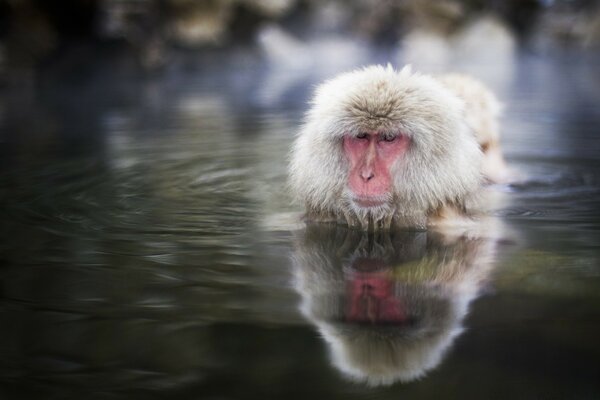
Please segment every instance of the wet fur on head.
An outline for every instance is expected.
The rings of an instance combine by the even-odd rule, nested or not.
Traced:
[[[314,220],[336,220],[366,227],[373,223],[388,227],[392,225],[420,226],[427,222],[427,216],[447,205],[455,205],[462,208],[465,197],[477,189],[481,181],[480,170],[481,152],[465,121],[462,101],[432,77],[412,72],[408,66],[397,72],[390,66],[372,66],[339,75],[317,87],[309,112],[292,148],[290,167],[290,185],[295,197],[306,204],[308,218]],[[394,191],[384,206],[367,209],[355,206],[349,197],[347,186],[349,166],[342,149],[344,135],[358,135],[361,131],[396,131],[410,137],[411,143],[406,153],[392,168]]]

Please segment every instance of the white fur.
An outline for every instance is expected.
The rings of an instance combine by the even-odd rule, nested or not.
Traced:
[[[499,118],[502,110],[502,105],[493,92],[481,82],[469,76],[461,74],[445,74],[438,78],[442,83],[465,102],[465,110],[466,120],[475,135],[477,141],[484,150],[484,157],[482,165],[482,174],[490,181],[496,183],[507,183],[514,179],[513,173],[506,164],[501,147],[500,138]]]
[[[482,144],[499,139],[499,124],[498,119],[501,113],[502,105],[490,89],[489,89],[481,82],[469,76],[462,74],[446,74],[439,77],[440,81],[454,93],[462,99],[465,103],[467,122],[472,128],[479,143]]]
[[[373,66],[340,75],[318,87],[305,121],[292,148],[290,167],[290,186],[297,199],[305,203],[309,218],[344,220],[350,223],[355,219],[364,227],[370,221],[392,220],[393,225],[423,226],[433,211],[450,204],[463,204],[464,199],[476,190],[481,184],[480,170],[481,152],[465,121],[462,101],[432,77],[412,72],[408,66],[397,72],[392,67]],[[398,131],[411,138],[411,144],[405,155],[392,168],[394,191],[390,200],[385,206],[367,209],[356,206],[349,198],[347,189],[348,163],[342,150],[342,138],[346,135],[355,135],[364,130]]]

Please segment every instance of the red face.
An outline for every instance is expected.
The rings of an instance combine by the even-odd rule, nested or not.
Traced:
[[[376,132],[367,132],[354,136],[346,135],[343,140],[343,150],[350,163],[350,171],[348,185],[353,195],[355,203],[363,207],[372,207],[383,204],[385,197],[391,192],[392,184],[391,168],[395,161],[401,158],[408,148],[410,140],[405,135]]]

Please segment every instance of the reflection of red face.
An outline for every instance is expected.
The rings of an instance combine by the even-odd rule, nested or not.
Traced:
[[[406,152],[410,141],[405,135],[371,132],[362,133],[357,136],[346,135],[343,140],[343,150],[350,163],[350,170],[348,186],[352,193],[357,204],[364,207],[369,207],[380,205],[383,197],[390,193],[392,184],[392,179],[390,170],[394,162]]]
[[[392,323],[399,324],[405,322],[407,318],[406,311],[399,298],[395,297],[393,290],[394,288],[394,282],[389,275],[389,270],[373,272],[353,272],[347,282],[347,295],[346,320],[350,322],[361,323],[370,323],[375,324],[380,323]]]

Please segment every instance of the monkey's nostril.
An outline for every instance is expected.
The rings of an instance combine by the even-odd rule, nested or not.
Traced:
[[[374,179],[374,173],[370,170],[366,171],[361,172],[361,177],[366,181],[370,181],[373,177]]]

